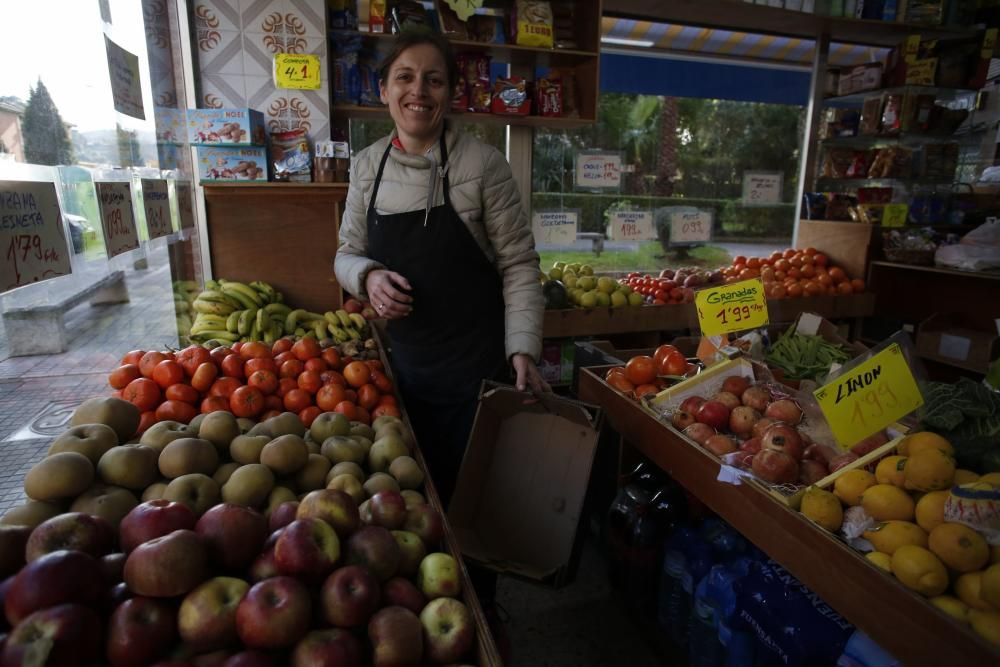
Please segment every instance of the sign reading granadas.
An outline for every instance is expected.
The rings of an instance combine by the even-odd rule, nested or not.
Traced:
[[[695,303],[702,335],[717,335],[751,329],[766,325],[769,321],[766,299],[763,283],[758,277],[721,286],[703,289],[695,293]]]

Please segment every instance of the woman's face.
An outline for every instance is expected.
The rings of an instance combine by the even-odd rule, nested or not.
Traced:
[[[386,80],[380,85],[380,98],[387,106],[400,135],[422,142],[433,142],[438,138],[452,98],[448,83],[447,69],[442,54],[434,47],[428,44],[419,44],[403,51],[392,64]]]

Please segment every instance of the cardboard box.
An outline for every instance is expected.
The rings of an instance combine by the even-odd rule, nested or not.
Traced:
[[[598,407],[546,394],[527,404],[532,395],[501,384],[484,383],[473,428],[448,511],[448,520],[459,543],[464,557],[492,570],[561,588],[573,579],[579,555],[581,523],[584,502],[598,440],[601,412]]]
[[[260,111],[244,108],[219,108],[217,109],[187,109],[188,141],[195,145],[266,146],[267,139],[263,115]]]
[[[991,361],[1000,356],[1000,338],[995,331],[982,330],[959,314],[934,314],[919,324],[916,339],[917,354],[922,357],[982,373],[986,372]]]
[[[200,179],[204,181],[253,181],[266,182],[268,178],[268,167],[267,152],[265,148],[252,146],[244,147],[200,146],[197,149],[197,167]]]

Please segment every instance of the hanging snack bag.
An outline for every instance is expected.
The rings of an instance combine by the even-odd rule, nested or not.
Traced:
[[[453,101],[452,109],[484,113],[489,113],[491,105],[490,80],[490,57],[483,55],[465,54],[458,57],[459,66],[460,84],[464,83],[465,94],[463,99],[460,93]],[[456,108],[455,103],[464,103],[464,106]]]
[[[445,3],[437,3],[438,7],[440,23],[440,29],[443,34],[453,39],[466,40],[470,39],[469,24],[459,18],[453,9]]]
[[[530,113],[531,101],[526,80],[517,76],[508,78],[498,78],[494,85],[492,100],[492,114],[507,114],[526,115]]]
[[[481,15],[476,14],[470,17],[469,21],[470,35],[475,41],[486,43],[499,44],[506,44],[504,32],[504,20],[502,16],[490,15],[485,14]]]
[[[563,108],[562,95],[562,85],[559,78],[550,77],[539,79],[535,88],[535,108],[538,115],[545,117],[561,117]]]
[[[515,42],[518,45],[545,48],[552,48],[554,44],[554,34],[553,15],[550,2],[546,0],[516,0],[515,4],[512,24],[514,28]]]
[[[415,0],[394,0],[391,5],[390,14],[390,29],[393,34],[414,30],[429,30],[430,26],[428,17],[423,5]]]
[[[370,0],[370,11],[368,27],[369,33],[382,34],[387,32],[386,22],[387,16],[387,4],[386,0]]]
[[[882,115],[881,132],[884,134],[899,134],[901,127],[902,95],[888,95],[886,101]]]
[[[309,182],[311,178],[312,159],[306,132],[302,127],[284,132],[272,134],[271,153],[273,159],[275,180],[280,181],[299,181]]]

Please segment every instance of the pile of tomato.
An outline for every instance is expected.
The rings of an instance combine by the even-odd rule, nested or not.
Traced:
[[[270,346],[260,342],[235,343],[230,347],[217,347],[210,351],[195,344],[176,352],[133,350],[123,357],[118,368],[110,373],[109,382],[115,395],[136,405],[141,412],[140,433],[156,422],[167,420],[189,423],[197,414],[225,410],[237,416],[263,420],[286,411],[297,413],[307,426],[322,412],[342,412],[349,420],[367,423],[381,415],[401,416],[392,383],[380,360],[357,360],[343,355],[334,347],[323,349],[315,339],[307,338],[295,341],[283,337]]]
[[[692,373],[696,369],[678,348],[668,343],[655,348],[653,356],[639,355],[631,357],[625,365],[611,368],[605,373],[605,382],[634,400],[638,400],[647,395],[658,393]]]
[[[722,270],[726,283],[760,277],[764,284],[766,296],[770,299],[805,297],[825,295],[849,295],[864,292],[865,282],[859,278],[851,279],[841,267],[831,265],[828,256],[810,247],[803,249],[790,249],[774,252],[768,258],[736,256],[731,266]]]
[[[632,272],[625,277],[619,280],[620,284],[628,285],[633,291],[642,295],[647,303],[655,305],[662,305],[686,303],[691,303],[694,299],[694,290],[670,278]]]

